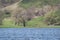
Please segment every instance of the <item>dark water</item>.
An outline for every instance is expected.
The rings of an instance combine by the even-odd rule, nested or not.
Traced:
[[[60,40],[60,28],[0,28],[0,40]]]

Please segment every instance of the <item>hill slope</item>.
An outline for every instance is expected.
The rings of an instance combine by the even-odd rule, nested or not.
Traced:
[[[21,6],[25,8],[28,8],[32,6],[40,7],[46,5],[52,5],[57,6],[55,5],[60,5],[60,0],[24,0],[20,3],[20,7]]]
[[[21,0],[0,0],[0,7],[5,7],[17,2]]]

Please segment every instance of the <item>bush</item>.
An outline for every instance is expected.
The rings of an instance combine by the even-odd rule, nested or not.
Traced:
[[[60,10],[56,10],[58,11],[54,11],[45,15],[45,23],[49,25],[60,25]]]

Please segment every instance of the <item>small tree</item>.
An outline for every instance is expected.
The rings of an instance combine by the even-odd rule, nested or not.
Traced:
[[[17,8],[17,9],[13,11],[13,15],[11,15],[15,18],[13,18],[15,21],[15,25],[18,24],[18,26],[21,22],[25,28],[26,24],[27,18],[26,14],[26,11],[23,9]]]

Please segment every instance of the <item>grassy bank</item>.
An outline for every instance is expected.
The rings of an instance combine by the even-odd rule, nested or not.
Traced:
[[[43,21],[45,21],[43,19],[45,18],[41,17],[37,17],[39,18],[35,18],[30,21],[29,20],[26,24],[26,28],[60,28],[60,26],[56,26],[50,25],[51,26],[46,25]],[[23,25],[19,25],[19,26],[14,24],[14,22],[13,21],[9,19],[5,19],[3,22],[3,25],[0,25],[0,28],[24,28]]]

